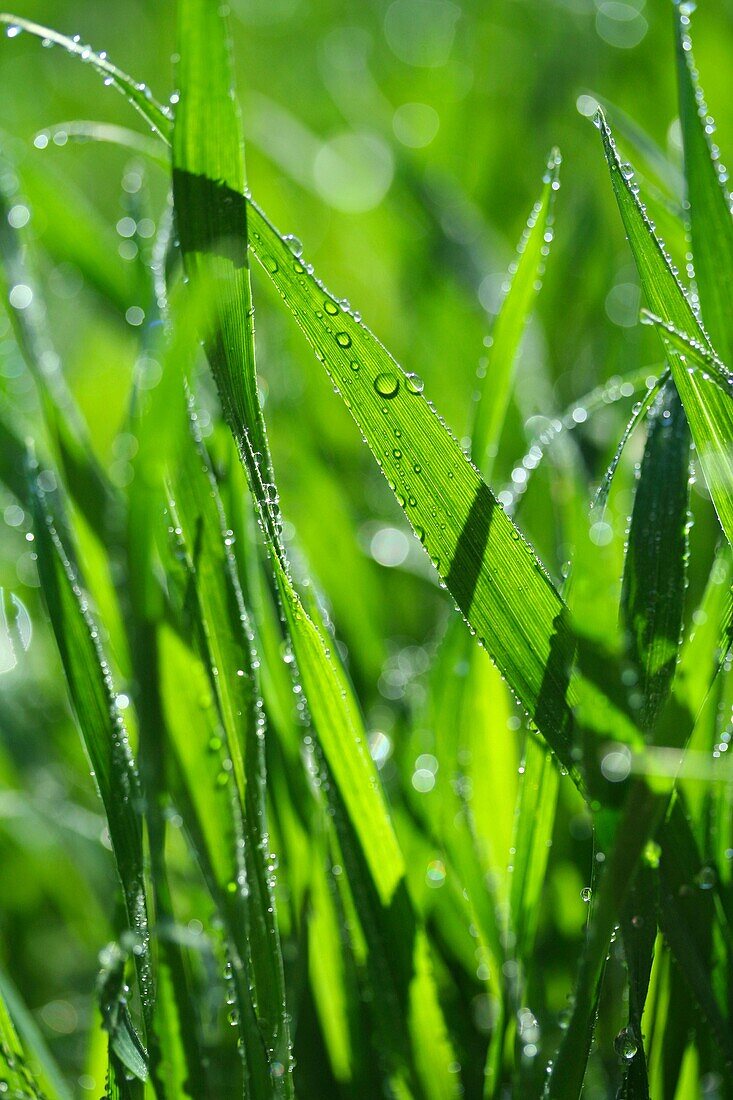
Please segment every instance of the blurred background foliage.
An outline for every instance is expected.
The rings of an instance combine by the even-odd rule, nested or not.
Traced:
[[[599,96],[636,120],[677,165],[680,157],[669,0],[341,0],[230,0],[250,188],[282,232],[296,234],[327,286],[352,302],[406,370],[420,371],[428,394],[459,438],[467,436],[477,381],[505,275],[540,186],[549,151],[557,144],[563,157],[553,245],[536,310],[523,341],[513,406],[492,482],[497,492],[524,484],[515,464],[548,423],[617,375],[660,368],[656,335],[638,324],[640,296],[596,133],[588,119],[590,96]],[[68,708],[56,653],[40,602],[28,517],[4,488],[0,494],[0,807],[1,959],[61,1063],[83,1090],[90,1088],[88,1042],[99,948],[111,937],[113,880],[100,811]],[[309,571],[323,590],[368,722],[386,788],[413,774],[416,801],[429,796],[433,744],[414,718],[425,694],[422,678],[451,607],[345,410],[265,281],[255,272],[259,374],[287,530],[296,539],[295,568]],[[86,118],[130,127],[129,108],[62,52],[23,38],[0,46],[0,76],[5,186],[20,196],[9,215],[38,245],[36,257],[57,352],[90,428],[97,455],[122,487],[130,477],[131,437],[121,431],[152,293],[146,266],[165,200],[165,173],[113,144],[73,143],[62,124]],[[173,91],[174,5],[140,0],[17,0],[16,13],[78,35],[148,84],[163,102]],[[563,784],[537,946],[548,1003],[559,1012],[569,987],[586,910],[580,896],[593,860],[590,826],[577,794]],[[519,519],[555,579],[572,553],[572,531],[560,519],[568,492],[561,444],[527,489]],[[733,147],[733,106],[729,84],[733,15],[732,0],[714,0],[696,18],[696,56],[724,151]],[[630,394],[587,415],[581,402],[572,435],[588,501],[614,450],[634,399]],[[0,313],[0,397],[18,430],[35,420],[36,399],[4,313]],[[700,480],[694,487],[690,613],[708,576],[717,530]],[[623,537],[643,437],[633,439],[611,502],[610,522]],[[478,983],[470,991],[478,1043],[492,1014]],[[442,884],[433,859],[426,886]],[[3,640],[16,622],[14,651]]]

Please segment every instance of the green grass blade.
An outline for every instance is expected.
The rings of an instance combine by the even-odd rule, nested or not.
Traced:
[[[714,352],[708,337],[702,328],[647,217],[631,180],[631,174],[621,163],[608,125],[600,112],[597,119],[610,172],[612,185],[645,293],[652,311],[678,332],[699,343],[709,352]],[[733,436],[733,403],[730,396],[702,369],[689,370],[686,360],[669,338],[663,338],[674,381],[681,398],[706,481],[722,527],[729,541],[733,540],[733,459],[729,441]]]
[[[697,715],[700,711],[712,682],[726,658],[733,643],[733,558],[728,544],[723,544],[716,557],[695,620],[695,625],[682,650],[674,685],[675,694],[685,703],[691,713]]]
[[[44,320],[46,310],[28,257],[29,249],[24,231],[12,227],[8,216],[12,198],[0,188],[0,254],[3,289],[18,345],[38,392],[49,440],[74,499],[94,530],[102,530],[114,501],[113,490],[92,451],[88,431],[63,374],[59,357],[51,343]],[[12,287],[25,286],[31,298],[18,306],[13,306]]]
[[[18,1095],[35,1097],[49,1097],[55,1100],[71,1100],[72,1094],[47,1046],[36,1022],[6,972],[0,968],[0,1077],[5,1083],[5,1094],[9,1096]]]
[[[639,719],[643,728],[650,731],[664,705],[674,677],[682,631],[686,574],[690,441],[684,410],[674,387],[668,382],[648,416],[649,431],[635,496],[624,569],[622,612],[629,636],[629,653],[639,676],[638,687],[642,697]]]
[[[531,957],[534,946],[554,824],[560,777],[557,767],[543,744],[529,734],[526,744],[521,784],[518,796],[512,849],[516,852],[512,860],[513,869],[511,877],[511,924],[516,940],[514,950],[516,957],[521,959]]]
[[[302,605],[284,568],[275,558],[276,578],[299,672],[310,711],[333,776],[347,806],[350,818],[359,837],[382,902],[388,904],[404,873],[404,865],[391,822],[384,805],[375,767],[369,755],[366,734],[356,698],[342,667],[334,658],[321,631]]]
[[[154,130],[162,136],[167,131],[170,118],[160,107],[154,106],[150,91],[145,85],[137,83],[130,77],[78,39],[71,38],[43,25],[9,13],[0,13],[0,24],[26,32],[40,39],[61,47],[95,69],[108,86],[114,87],[118,91],[137,109],[144,119],[152,125]],[[151,108],[153,117],[151,121]]]
[[[179,7],[178,31],[180,58],[178,69],[179,99],[173,131],[173,190],[181,248],[188,274],[196,284],[212,287],[218,326],[207,343],[207,352],[227,420],[247,466],[257,454],[257,473],[265,484],[273,483],[268,446],[257,387],[252,304],[246,237],[240,222],[241,201],[221,201],[226,191],[241,196],[245,190],[245,170],[241,120],[236,98],[228,32],[220,9],[206,0],[183,0]]]
[[[216,287],[217,334],[209,346],[209,355],[229,421],[259,508],[305,691],[329,764],[342,792],[384,901],[389,900],[403,872],[402,862],[364,737],[356,703],[342,670],[330,653],[321,633],[304,609],[287,573],[280,541],[277,502],[257,390],[251,317],[246,303],[251,301],[246,260],[246,222],[243,218],[243,162],[239,121],[232,99],[228,44],[222,18],[210,5],[194,0],[181,8],[180,32],[181,40],[180,104],[174,132],[174,193],[183,253],[189,268],[202,285]],[[202,39],[217,52],[218,64],[212,65],[210,53],[201,50]],[[220,239],[228,238],[235,255],[221,255]]]
[[[655,906],[655,874],[649,866],[643,865],[637,872],[621,923],[625,956],[629,977],[629,997],[628,1026],[617,1036],[616,1044],[622,1056],[634,1053],[625,1068],[620,1100],[650,1100],[647,1059],[642,1029],[642,1019],[649,987],[657,929]]]
[[[123,890],[129,928],[136,940],[137,951],[133,952],[144,1010],[149,1022],[153,993],[149,947],[149,936],[142,853],[141,809],[142,805],[140,782],[109,672],[99,641],[98,630],[91,618],[84,593],[57,532],[53,516],[36,477],[34,486],[35,539],[44,595],[65,673],[72,705],[107,818],[111,842]]]
[[[308,956],[309,978],[333,1074],[337,1081],[345,1084],[352,1081],[355,1067],[350,1028],[350,1019],[353,1014],[353,995],[355,991],[348,983],[340,923],[340,915],[332,876],[328,874],[322,860],[315,858],[311,881],[311,911],[308,923]]]
[[[481,383],[472,434],[472,458],[489,482],[494,458],[497,452],[511,394],[516,360],[523,334],[540,288],[552,233],[554,198],[559,185],[560,154],[554,149],[547,166],[542,193],[533,209],[517,251],[517,258],[511,269],[511,282],[493,326],[485,376]]]
[[[0,1071],[3,1081],[7,1082],[9,1095],[31,1100],[48,1100],[47,1096],[42,1090],[25,1063],[25,1052],[16,1032],[4,1001],[0,997]]]
[[[733,295],[733,220],[728,189],[722,169],[713,153],[711,139],[712,125],[695,69],[689,32],[690,16],[684,4],[676,0],[675,22],[677,57],[677,74],[680,120],[682,130],[691,240],[697,285],[704,324],[723,359],[729,363],[733,362],[733,329],[730,323],[730,302]]]
[[[209,672],[205,664],[176,631],[166,626],[159,630],[160,681],[167,736],[166,749],[169,787],[186,829],[189,840],[226,929],[232,968],[235,1021],[242,1036],[246,1082],[256,1096],[265,1095],[271,1083],[277,1090],[276,1095],[285,1095],[286,1082],[271,1077],[264,1035],[259,1030],[255,1017],[248,968],[249,954],[248,931],[248,885],[241,841],[243,834],[242,820],[233,794],[232,763],[215,705]],[[181,616],[180,628],[196,638],[201,628],[198,610],[194,607]],[[196,734],[191,736],[191,714],[197,715]],[[190,553],[188,546],[181,544],[183,554]]]
[[[272,857],[268,844],[265,811],[264,733],[251,630],[243,601],[217,487],[204,456],[190,438],[175,464],[172,482],[176,526],[187,551],[191,582],[197,594],[197,601],[212,680],[241,807],[244,836],[244,857],[248,888],[248,942],[256,1002],[256,1014],[267,1041],[273,1076],[291,1065],[288,1019],[285,1009],[285,990],[272,880]],[[284,1078],[286,1096],[292,1080],[289,1071]]]
[[[593,1038],[598,1004],[610,939],[614,928],[624,908],[645,844],[661,820],[666,799],[651,792],[643,782],[636,782],[630,792],[615,830],[612,849],[607,855],[597,897],[594,901],[576,987],[573,1010],[568,1028],[550,1070],[544,1094],[547,1100],[576,1100],[581,1094]]]
[[[679,962],[681,971],[704,1016],[713,1038],[727,1064],[733,1063],[733,1039],[731,1033],[729,1009],[723,1010],[716,995],[712,979],[712,929],[714,921],[715,898],[713,889],[701,888],[703,865],[690,830],[687,826],[682,803],[678,800],[664,824],[665,851],[660,862],[660,887],[658,917],[661,930]]]
[[[651,732],[669,697],[681,644],[687,572],[687,538],[690,460],[690,441],[685,412],[671,380],[665,384],[649,414],[647,441],[636,488],[624,567],[621,609],[627,632],[629,656],[638,675],[639,721],[643,729]],[[656,928],[654,875],[644,866],[638,872],[621,920],[629,978],[629,1014],[627,1027],[616,1043],[634,1054],[625,1072],[623,1088],[625,1097],[648,1097],[647,1069],[641,1022],[648,986]]]
[[[642,400],[636,406],[625,428],[616,450],[598,489],[593,502],[593,509],[599,509],[601,514],[605,508],[611,488],[612,482],[625,448],[635,429],[646,416],[669,373],[668,371],[649,386]]]

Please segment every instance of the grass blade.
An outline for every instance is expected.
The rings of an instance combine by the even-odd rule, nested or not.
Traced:
[[[243,173],[240,124],[233,106],[227,41],[222,17],[208,4],[193,0],[181,7],[181,104],[174,131],[174,194],[184,257],[204,285],[214,285],[221,296],[217,304],[217,336],[208,351],[229,421],[257,502],[306,695],[330,766],[342,791],[383,900],[389,900],[403,871],[400,853],[383,803],[375,771],[362,736],[356,704],[342,671],[331,655],[321,633],[305,611],[288,575],[280,540],[277,501],[257,391],[251,318],[245,304],[251,301],[246,260],[247,237],[242,193]],[[221,256],[218,243],[224,236],[234,242],[235,256]],[[202,40],[220,52],[220,65],[212,66],[209,52],[200,50]]]
[[[624,570],[622,612],[629,635],[630,656],[639,674],[639,688],[643,700],[638,717],[644,730],[652,729],[669,693],[676,666],[682,631],[686,574],[690,441],[684,410],[674,387],[668,382],[648,416],[649,428],[647,442],[635,495]]]
[[[129,929],[138,948],[133,953],[145,1019],[149,1024],[153,998],[148,923],[142,853],[142,835],[140,815],[142,806],[140,783],[107,665],[101,650],[96,626],[92,621],[82,589],[57,532],[53,516],[48,510],[44,494],[35,477],[34,486],[35,533],[39,570],[50,617],[66,676],[73,708],[107,818],[111,842],[123,891]]]
[[[472,433],[472,458],[489,482],[494,457],[498,449],[513,384],[515,363],[524,331],[539,290],[552,235],[554,198],[559,185],[560,154],[554,149],[547,166],[542,193],[532,211],[517,252],[517,258],[511,269],[511,282],[493,326],[485,376],[482,380]]]
[[[689,32],[690,16],[684,4],[675,0],[675,20],[679,108],[684,148],[685,172],[691,238],[697,286],[704,323],[724,361],[733,363],[733,331],[730,324],[730,302],[733,295],[733,219],[724,170],[713,153],[711,141],[712,125],[695,69]]]
[[[652,311],[678,332],[699,343],[709,352],[714,352],[707,334],[702,328],[648,219],[631,180],[631,173],[622,165],[610,129],[600,112],[597,119],[610,172],[612,185],[645,293]],[[733,435],[733,400],[709,375],[707,370],[689,369],[686,359],[668,337],[663,338],[674,381],[685,409],[693,440],[699,453],[701,466],[722,527],[729,541],[733,540],[733,462],[729,442]]]
[[[23,1096],[27,1095],[29,1086],[38,1090],[31,1093],[33,1097],[44,1095],[52,1097],[56,1100],[71,1100],[72,1095],[36,1023],[7,974],[0,969],[0,1072],[5,1083],[7,1095],[13,1096],[13,1088],[25,1089]],[[8,1065],[8,1058],[15,1060],[16,1066]],[[16,1078],[26,1078],[21,1086]]]
[[[257,1017],[266,1037],[273,1078],[291,1064],[288,1021],[285,1010],[285,989],[273,890],[273,881],[265,813],[264,734],[261,703],[255,672],[251,630],[244,606],[217,489],[203,452],[189,439],[183,455],[179,453],[172,484],[176,527],[180,530],[181,545],[186,548],[191,584],[197,595],[197,606],[201,619],[202,642],[212,674],[211,686],[216,695],[242,814],[245,866],[248,889],[248,956],[253,974]],[[285,1095],[289,1095],[290,1073],[285,1076]]]

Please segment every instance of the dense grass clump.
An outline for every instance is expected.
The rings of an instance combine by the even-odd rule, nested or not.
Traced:
[[[733,222],[727,181],[692,57],[689,4],[672,6],[678,114],[664,148],[609,99],[575,87],[588,171],[571,166],[570,216],[559,195],[562,161],[557,148],[534,166],[536,199],[506,274],[496,268],[508,195],[456,172],[429,149],[448,122],[480,131],[482,85],[472,86],[458,7],[438,0],[395,0],[383,15],[366,8],[361,28],[332,21],[319,47],[318,106],[328,91],[349,125],[320,141],[308,84],[291,111],[280,106],[276,72],[247,65],[242,128],[230,17],[275,58],[275,30],[298,37],[297,2],[226,9],[209,0],[179,0],[174,20],[158,11],[160,42],[176,23],[173,92],[166,103],[85,42],[9,14],[0,65],[22,58],[17,135],[0,134],[0,263],[7,320],[0,318],[0,478],[5,521],[0,595],[2,932],[0,967],[0,1095],[19,1098],[342,1097],[684,1100],[733,1095],[731,696],[733,488]],[[369,69],[370,23],[379,15],[384,44],[403,67],[434,74],[435,89],[403,90],[384,138],[388,96]],[[53,49],[47,62],[81,84],[52,97],[86,117],[31,126],[36,39]],[[594,31],[608,50],[636,50],[649,30],[643,3],[594,4]],[[584,6],[544,3],[526,42],[545,32],[560,83],[569,45],[556,32],[588,42]],[[333,294],[317,272],[362,289],[404,369],[348,301]],[[93,186],[121,168],[121,209],[112,218]],[[495,118],[496,145],[533,145]],[[300,236],[282,235],[266,211],[285,212]],[[251,193],[245,171],[244,134],[255,151]],[[563,104],[556,127],[577,143]],[[469,4],[463,20],[486,28]]]

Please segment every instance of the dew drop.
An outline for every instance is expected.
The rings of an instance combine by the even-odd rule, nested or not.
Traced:
[[[424,383],[421,377],[414,373],[409,373],[406,377],[405,385],[409,393],[417,395],[422,393],[424,388]]]
[[[632,1029],[627,1027],[621,1030],[617,1035],[614,1041],[614,1047],[617,1054],[622,1062],[632,1062],[638,1052],[638,1042]]]
[[[350,347],[352,342],[350,337],[348,333],[342,331],[337,333],[335,337],[337,343],[340,347],[345,349]]]
[[[397,394],[399,390],[399,381],[395,375],[390,373],[381,373],[374,379],[374,387],[377,393],[382,397],[389,399],[394,398]]]

